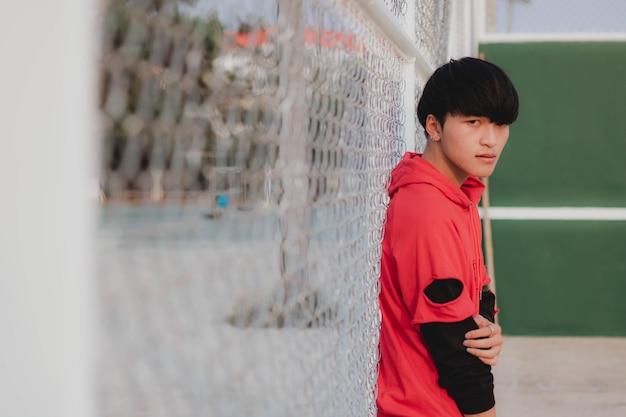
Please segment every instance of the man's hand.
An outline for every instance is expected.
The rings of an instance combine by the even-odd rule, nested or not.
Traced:
[[[480,315],[473,317],[479,329],[470,331],[465,335],[466,339],[463,343],[469,353],[479,358],[484,363],[491,366],[496,365],[500,353],[502,348],[503,340],[500,326],[489,321]]]

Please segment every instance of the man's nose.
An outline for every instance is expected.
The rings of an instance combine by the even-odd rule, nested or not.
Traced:
[[[486,146],[492,147],[496,145],[497,141],[497,126],[493,123],[489,123],[485,128],[485,129],[482,136],[481,143]]]

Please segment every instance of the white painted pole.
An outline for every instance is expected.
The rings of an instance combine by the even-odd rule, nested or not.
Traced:
[[[354,0],[361,6],[361,10],[395,47],[399,54],[408,61],[403,69],[403,75],[405,82],[404,98],[406,115],[405,128],[405,143],[407,151],[413,151],[417,148],[415,113],[416,109],[415,96],[415,90],[417,79],[424,84],[435,69],[425,60],[417,48],[414,27],[416,9],[414,2],[408,2],[405,18],[406,26],[412,29],[407,31],[398,24],[397,19],[383,2],[379,0]]]
[[[404,127],[404,137],[405,151],[409,151],[413,152],[417,151],[416,124],[416,108],[417,106],[415,94],[416,90],[416,77],[414,63],[410,61],[403,69],[403,76],[405,80],[404,105],[406,116]]]
[[[92,199],[89,194],[94,172],[90,143],[94,143],[96,29],[94,23],[97,7],[95,0],[61,0],[30,2],[13,1],[5,5],[0,16],[0,54],[3,63],[0,81],[0,191],[0,328],[2,332],[0,347],[0,416],[31,417],[90,417],[94,415],[94,389],[92,369],[94,310],[91,268]]]
[[[472,43],[472,56],[478,57],[478,48],[479,44],[485,35],[486,29],[486,0],[472,0],[472,17],[471,22],[473,30]]]
[[[360,9],[385,36],[389,42],[391,42],[404,57],[417,59],[416,65],[422,66],[425,71],[431,70],[429,65],[420,55],[414,40],[415,35],[408,32],[399,25],[397,19],[391,12],[382,0],[354,0],[360,7]],[[415,10],[414,6],[410,5],[407,13],[406,22],[415,22],[411,18],[408,12],[411,8]],[[408,26],[413,29],[413,26]]]
[[[417,74],[421,65],[416,61],[417,57],[407,57],[407,61],[403,68],[403,77],[405,81],[404,100],[404,107],[406,112],[404,136],[405,151],[417,151],[416,124],[416,110],[417,104],[416,102]],[[408,2],[407,12],[405,16],[405,27],[414,29],[406,33],[411,43],[416,46],[416,35],[415,28],[416,14],[415,2]],[[430,74],[430,72],[427,74],[422,75],[427,78]]]

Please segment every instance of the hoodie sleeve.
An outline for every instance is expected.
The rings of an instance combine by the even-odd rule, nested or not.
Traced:
[[[459,322],[477,313],[477,302],[472,300],[471,293],[478,270],[476,264],[468,253],[469,226],[463,227],[468,221],[455,221],[455,216],[459,216],[458,210],[435,188],[427,185],[418,184],[407,186],[395,196],[393,222],[390,232],[394,235],[391,251],[396,267],[398,289],[405,305],[411,313],[413,326],[433,322]],[[427,288],[437,280],[455,281],[455,296],[441,302],[436,302],[427,296]],[[429,202],[424,204],[416,202]]]

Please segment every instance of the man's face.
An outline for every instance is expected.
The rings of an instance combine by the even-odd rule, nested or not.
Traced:
[[[439,126],[440,130],[440,145],[442,149],[444,166],[443,173],[459,185],[463,183],[468,176],[487,177],[492,174],[503,149],[509,137],[509,125],[498,125],[486,117],[455,115],[448,114],[443,127]]]

